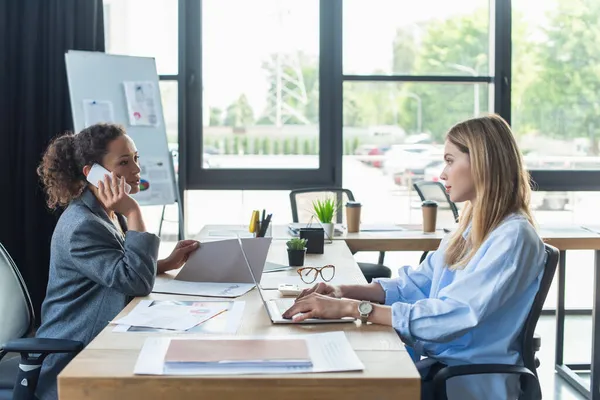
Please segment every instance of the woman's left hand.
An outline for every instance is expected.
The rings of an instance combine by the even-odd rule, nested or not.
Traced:
[[[292,307],[282,314],[284,318],[293,318],[294,321],[302,321],[309,318],[332,319],[336,319],[354,316],[357,309],[357,300],[331,298],[332,297],[316,293],[312,293],[297,300]]]
[[[174,249],[170,255],[166,258],[158,261],[158,273],[163,273],[167,271],[180,268],[187,260],[190,254],[194,251],[200,247],[200,243],[195,240],[182,240],[177,243]]]

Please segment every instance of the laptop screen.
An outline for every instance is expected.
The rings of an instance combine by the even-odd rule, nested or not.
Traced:
[[[263,303],[268,312],[269,312],[268,308],[266,304],[266,300],[264,296],[259,282],[258,283],[254,273],[251,266],[241,240],[239,236],[239,234],[237,238],[240,246],[245,263],[250,272],[252,279],[254,283],[255,284],[260,296]]]

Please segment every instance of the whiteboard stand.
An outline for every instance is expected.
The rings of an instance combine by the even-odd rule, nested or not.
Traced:
[[[183,213],[181,204],[179,200],[179,196],[178,194],[177,204],[178,208],[179,220],[179,240],[181,240],[185,239],[184,231],[183,226],[184,228],[183,219]],[[166,205],[163,205],[160,222],[159,224],[158,233],[160,239],[161,235],[163,221],[171,222],[175,222],[176,221],[166,220],[164,218],[166,207]]]
[[[175,180],[175,192],[176,202],[178,209],[179,220],[178,223],[179,231],[178,235],[178,240],[184,240],[185,236],[184,227],[185,227],[183,214],[183,210],[180,192],[178,182],[178,178],[174,172]],[[163,221],[172,222],[176,221],[166,220],[164,218],[167,204],[162,206],[161,218],[160,219],[158,231],[158,237],[160,238],[161,236]],[[173,153],[171,150],[171,154]]]

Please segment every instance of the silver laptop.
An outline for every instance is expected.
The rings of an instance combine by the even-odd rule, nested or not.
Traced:
[[[341,323],[354,322],[355,318],[348,317],[340,319],[315,319],[317,318],[307,319],[299,322],[289,319],[283,318],[282,314],[294,304],[295,298],[289,298],[265,299],[261,288],[259,282],[257,282],[256,277],[248,259],[240,238],[238,237],[238,242],[241,248],[244,259],[252,277],[252,279],[259,293],[262,302],[273,324],[309,324],[332,323]]]

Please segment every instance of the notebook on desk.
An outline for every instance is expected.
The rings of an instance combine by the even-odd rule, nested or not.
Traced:
[[[305,338],[299,339],[279,340],[249,339],[197,340],[175,339],[171,340],[165,356],[165,366],[170,367],[192,368],[205,367],[209,368],[270,367],[311,367],[312,363]]]

